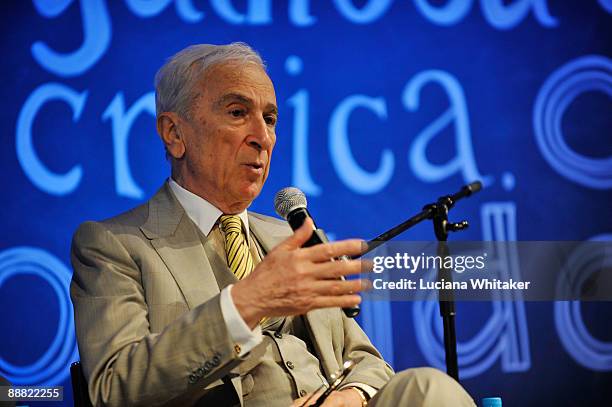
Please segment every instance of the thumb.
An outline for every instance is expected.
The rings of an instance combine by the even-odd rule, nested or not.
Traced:
[[[314,224],[312,219],[307,217],[301,227],[294,231],[294,234],[285,240],[281,245],[286,249],[296,249],[302,247],[303,244],[306,243],[311,236],[314,230]]]

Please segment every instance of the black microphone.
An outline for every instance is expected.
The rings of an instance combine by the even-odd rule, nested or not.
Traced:
[[[302,247],[310,247],[317,244],[326,243],[329,241],[327,237],[322,229],[317,228],[316,224],[307,209],[307,201],[305,195],[300,189],[293,187],[286,187],[276,193],[274,200],[274,206],[277,214],[286,220],[294,231],[301,227],[307,218],[312,218],[314,227],[313,233],[309,239]],[[352,307],[343,308],[345,315],[350,318],[356,317],[360,311],[359,304]],[[347,260],[349,257],[343,256],[337,260]]]

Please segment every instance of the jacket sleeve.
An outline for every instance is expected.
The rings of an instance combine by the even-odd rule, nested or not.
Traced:
[[[71,258],[74,272],[70,290],[75,312],[75,323],[81,362],[88,384],[90,399],[95,406],[122,406],[175,404],[179,405],[190,404],[204,395],[207,387],[213,384],[241,362],[235,351],[221,313],[219,295],[184,314],[159,333],[151,333],[147,316],[148,312],[139,266],[119,240],[104,224],[88,222],[80,226],[73,238]]]
[[[357,364],[345,381],[346,385],[340,387],[341,389],[356,384],[365,384],[377,390],[384,386],[391,378],[394,374],[392,367],[384,361],[381,355],[354,319],[346,317],[342,311],[340,311],[344,329],[344,339],[343,360],[352,360]]]

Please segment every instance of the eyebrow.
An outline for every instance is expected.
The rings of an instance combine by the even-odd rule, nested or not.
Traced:
[[[252,99],[244,95],[237,93],[229,93],[221,96],[214,104],[215,108],[222,108],[229,104],[233,102],[238,102],[246,105],[251,107],[255,104]],[[272,113],[278,116],[278,109],[276,105],[269,103],[265,109],[267,113]]]

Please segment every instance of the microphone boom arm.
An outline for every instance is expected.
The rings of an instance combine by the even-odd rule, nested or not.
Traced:
[[[447,214],[450,209],[461,199],[466,198],[481,190],[482,184],[479,180],[462,187],[459,191],[454,194],[440,197],[436,203],[426,205],[421,212],[415,215],[404,222],[383,233],[367,242],[367,248],[365,252],[360,255],[352,257],[354,260],[375,249],[379,246],[418,224],[424,220],[435,219],[441,210]],[[443,219],[439,226],[434,225],[437,239],[445,242],[449,231],[457,231],[467,228],[468,225],[466,221],[455,223],[448,223],[447,219]]]

